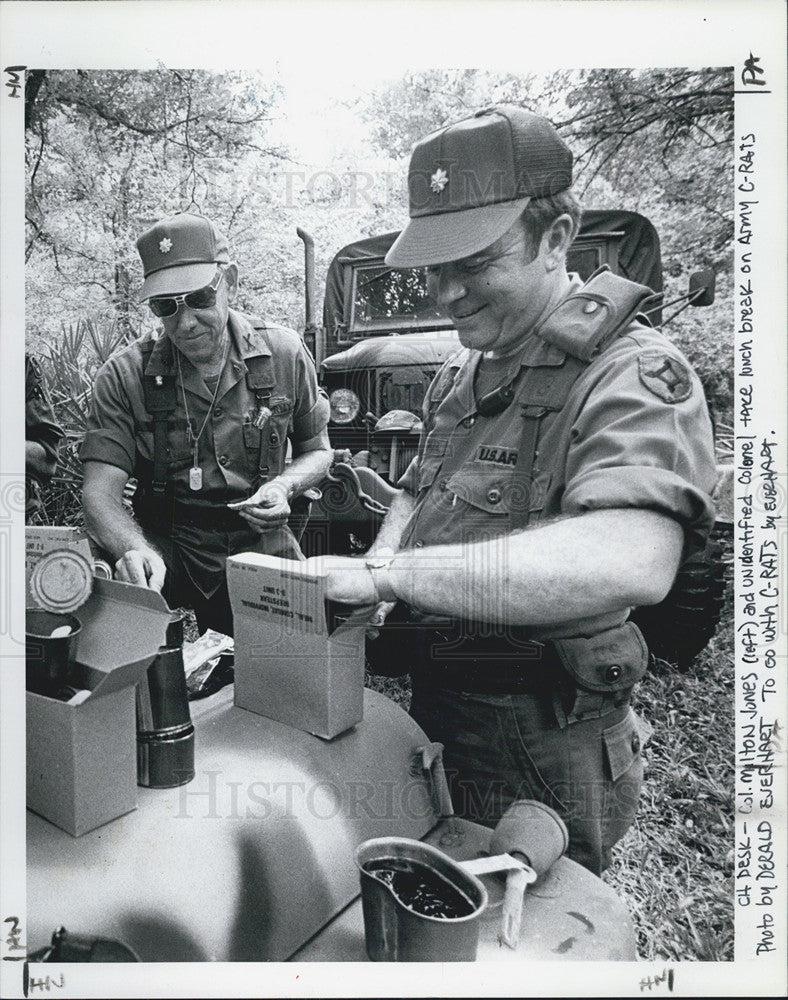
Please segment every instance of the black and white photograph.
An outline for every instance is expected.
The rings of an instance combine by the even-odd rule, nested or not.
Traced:
[[[0,539],[1,992],[7,997],[784,995],[786,923],[786,385],[785,7],[772,3],[622,2],[393,3],[8,2],[0,7],[2,71]]]

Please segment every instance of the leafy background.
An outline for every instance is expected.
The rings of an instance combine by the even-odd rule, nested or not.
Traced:
[[[144,229],[166,213],[189,210],[209,215],[227,234],[242,275],[240,307],[303,331],[303,256],[294,228],[301,225],[315,236],[318,281],[336,251],[355,238],[399,228],[407,216],[406,173],[412,142],[438,127],[492,103],[510,101],[548,116],[576,154],[576,187],[588,207],[636,210],[652,219],[661,237],[667,299],[684,292],[691,271],[710,266],[717,274],[717,300],[711,307],[683,312],[667,330],[701,375],[717,425],[721,458],[729,447],[733,384],[732,246],[733,242],[733,77],[731,68],[700,69],[559,71],[543,76],[464,69],[414,72],[341,95],[315,94],[325,155],[316,160],[289,142],[290,98],[281,80],[257,73],[159,69],[151,72],[28,70],[26,81],[26,332],[28,349],[40,355],[67,442],[41,518],[48,523],[79,523],[80,470],[77,455],[97,368],[118,344],[151,330],[152,318],[135,302],[141,276],[134,240]],[[733,657],[730,614],[688,676],[662,665],[639,688],[638,709],[654,724],[655,736],[644,754],[648,781],[638,821],[621,844],[607,879],[625,898],[633,913],[641,958],[725,960],[733,958]],[[398,682],[370,681],[407,705],[408,687]],[[355,130],[331,134],[342,116],[355,122]]]

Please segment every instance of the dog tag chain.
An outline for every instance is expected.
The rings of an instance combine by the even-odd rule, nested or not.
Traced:
[[[211,416],[218,394],[219,387],[228,352],[229,340],[226,344],[211,402],[199,432],[195,435],[192,426],[192,421],[189,413],[183,380],[180,361],[180,352],[177,352],[177,359],[179,378],[187,424],[187,440],[193,444],[193,464],[189,471],[189,487],[191,491],[196,492],[201,491],[203,484],[203,471],[199,464],[199,440]]]

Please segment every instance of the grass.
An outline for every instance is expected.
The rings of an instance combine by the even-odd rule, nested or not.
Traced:
[[[639,686],[634,703],[636,709],[654,728],[653,736],[644,750],[645,780],[637,821],[614,850],[613,864],[603,877],[628,904],[636,928],[639,956],[647,960],[733,961],[734,937],[733,912],[734,779],[734,686],[732,613],[728,614],[688,675],[678,673],[668,666],[650,672]]]

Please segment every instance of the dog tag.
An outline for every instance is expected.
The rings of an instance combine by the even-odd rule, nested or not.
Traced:
[[[199,436],[194,440],[193,457],[193,466],[189,472],[189,486],[192,491],[199,491],[202,487],[202,470],[199,466]]]

